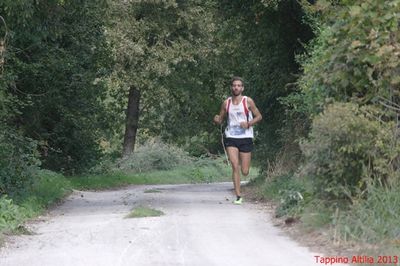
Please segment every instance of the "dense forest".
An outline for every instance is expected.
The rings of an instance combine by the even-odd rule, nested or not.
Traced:
[[[106,0],[83,1],[79,0],[1,0],[0,5],[0,196],[19,194],[31,185],[41,168],[69,176],[85,173],[100,163],[135,155],[135,147],[153,138],[180,147],[193,156],[209,156],[223,153],[220,141],[220,128],[212,124],[212,116],[218,112],[221,102],[230,94],[229,81],[231,76],[242,76],[245,81],[245,93],[254,99],[265,119],[257,126],[255,162],[262,170],[258,182],[271,183],[283,176],[289,179],[288,198],[297,204],[300,200],[292,197],[294,191],[302,194],[301,198],[310,201],[323,199],[336,206],[344,204],[349,208],[362,200],[367,202],[373,199],[373,191],[378,189],[380,194],[396,195],[399,189],[399,146],[398,137],[400,101],[399,95],[400,77],[400,0],[375,1],[369,0],[220,0],[150,0],[146,1]],[[393,226],[383,233],[384,237],[399,238],[399,231]],[[391,196],[387,201],[399,201],[399,197]],[[361,226],[352,231],[364,231]]]
[[[300,67],[295,57],[304,52],[304,45],[314,36],[311,27],[304,21],[304,12],[298,1],[285,1],[271,5],[255,1],[116,1],[103,1],[86,3],[81,1],[40,1],[32,3],[25,1],[3,1],[1,5],[3,22],[2,29],[1,137],[2,155],[1,191],[8,192],[29,180],[31,168],[40,167],[70,175],[83,172],[96,164],[104,156],[124,156],[134,152],[135,143],[156,136],[167,142],[186,147],[193,155],[221,152],[218,129],[211,123],[211,119],[218,110],[221,102],[229,93],[229,80],[232,75],[242,75],[246,81],[246,93],[255,98],[267,120],[259,128],[258,142],[261,160],[271,160],[287,142],[281,132],[291,123],[284,113],[285,107],[279,100],[293,92]]]

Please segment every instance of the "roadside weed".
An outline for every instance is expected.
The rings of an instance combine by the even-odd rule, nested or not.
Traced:
[[[151,208],[144,206],[139,206],[135,208],[124,218],[134,218],[151,217],[158,217],[164,215],[164,212]]]

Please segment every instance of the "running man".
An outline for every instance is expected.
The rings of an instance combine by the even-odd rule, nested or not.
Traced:
[[[222,103],[219,115],[215,115],[214,122],[219,125],[223,122],[225,117],[227,117],[227,125],[225,132],[224,144],[232,167],[232,176],[236,197],[235,204],[242,204],[242,199],[240,189],[240,171],[246,177],[249,173],[251,158],[251,152],[253,148],[253,141],[254,135],[253,130],[253,126],[261,120],[262,116],[255,104],[253,100],[249,97],[242,95],[244,88],[243,79],[239,77],[233,77],[231,81],[231,90],[232,96],[227,99]]]

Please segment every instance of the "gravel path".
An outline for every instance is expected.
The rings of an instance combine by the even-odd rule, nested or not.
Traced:
[[[84,192],[76,191],[60,206],[41,219],[28,224],[35,234],[11,237],[0,251],[0,265],[24,266],[97,265],[127,265],[131,266],[152,265],[190,265],[209,266],[213,265],[284,266],[305,266],[316,265],[315,254],[286,237],[277,228],[273,226],[268,213],[257,206],[246,202],[242,205],[232,205],[232,183],[219,183],[217,184],[141,186],[134,186],[119,190],[98,192]],[[165,215],[159,217],[137,218],[123,218],[136,206],[146,206],[163,211]],[[155,188],[158,191],[148,191]]]

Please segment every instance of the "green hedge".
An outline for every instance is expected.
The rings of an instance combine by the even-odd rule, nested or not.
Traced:
[[[326,110],[314,119],[309,139],[302,141],[301,148],[307,158],[301,174],[311,177],[314,181],[317,194],[322,196],[339,197],[351,197],[362,192],[366,188],[366,184],[372,180],[386,182],[393,169],[392,162],[399,150],[399,144],[395,142],[393,133],[394,123],[379,121],[379,111],[370,106],[359,108],[356,104],[348,103],[334,103],[326,108]]]

